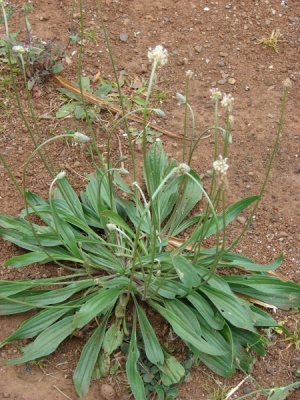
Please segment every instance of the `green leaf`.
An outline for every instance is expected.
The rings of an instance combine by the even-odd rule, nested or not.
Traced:
[[[165,300],[164,303],[165,307],[179,318],[184,325],[193,331],[199,336],[197,337],[201,337],[201,327],[198,321],[191,308],[190,308],[182,301],[178,299],[175,299],[171,300]]]
[[[238,297],[234,295],[230,295],[216,288],[214,288],[206,284],[199,287],[199,290],[207,296],[215,307],[218,309],[222,316],[232,324],[238,327],[243,329],[247,329],[251,331],[255,331],[251,318],[249,307],[243,306],[242,305]]]
[[[182,284],[180,282],[170,281],[172,280],[167,280],[163,278],[157,278],[151,283],[150,287],[153,292],[157,292],[158,294],[164,298],[170,299],[174,299],[178,296],[182,296],[186,295],[187,291],[186,287]]]
[[[205,320],[209,326],[213,329],[219,330],[223,328],[225,322],[224,319],[219,317],[219,314],[216,314],[211,306],[207,300],[197,292],[195,291],[194,291],[186,297],[189,301],[195,308]]]
[[[165,386],[169,386],[173,384],[179,383],[182,378],[184,377],[185,373],[185,368],[177,361],[175,357],[171,356],[166,356],[165,359],[164,363],[162,365],[158,365],[158,367],[161,372],[160,377],[161,375],[162,382]]]
[[[222,262],[225,261],[225,263],[223,263],[219,266],[226,267],[235,267],[242,268],[249,271],[260,272],[264,272],[273,271],[278,268],[281,264],[283,260],[283,254],[282,254],[276,259],[271,263],[266,265],[260,264],[258,264],[254,262],[250,259],[244,256],[233,253],[226,253],[222,258]]]
[[[34,251],[36,252],[32,252],[24,254],[19,256],[15,256],[6,261],[5,261],[4,265],[6,266],[18,268],[22,267],[27,266],[34,263],[41,263],[45,262],[45,260],[49,259],[49,257],[45,252],[39,251]]]
[[[145,347],[145,351],[148,359],[154,364],[162,364],[164,361],[164,354],[162,350],[156,335],[146,315],[140,306],[136,302],[136,308],[140,327]]]
[[[68,116],[73,113],[77,105],[75,102],[71,102],[71,103],[66,104],[59,108],[56,112],[56,118],[61,119],[59,118],[64,118]]]
[[[107,316],[96,329],[91,337],[85,345],[83,349],[78,363],[74,372],[73,379],[75,388],[81,399],[84,399],[88,392],[92,375],[103,341],[107,323]]]
[[[179,316],[163,307],[153,301],[150,301],[150,305],[160,313],[171,325],[175,333],[183,340],[191,344],[201,351],[208,354],[217,355],[221,355],[225,353],[224,350],[215,346],[211,346],[208,342],[204,340],[193,330],[184,323]]]
[[[179,233],[177,229],[180,224],[188,214],[195,206],[201,199],[204,191],[203,186],[201,180],[199,176],[195,171],[192,170],[188,173],[199,183],[197,184],[196,182],[185,175],[178,178],[180,183],[179,190],[179,195],[174,210],[170,219],[169,223],[166,224],[166,228],[168,228],[168,235],[175,236]]]
[[[115,321],[110,327],[107,331],[104,338],[103,347],[103,351],[108,354],[110,354],[114,351],[119,347],[120,347],[123,341],[124,333],[122,329],[120,329],[121,319],[116,319]]]
[[[285,282],[276,277],[256,274],[246,274],[248,275],[236,276],[224,276],[224,280],[229,283],[232,290],[249,296],[258,299],[267,303],[286,310],[293,307],[300,308],[300,285],[291,281]]]
[[[97,294],[87,301],[80,309],[75,315],[73,320],[74,328],[81,328],[98,315],[99,315],[106,309],[111,307],[115,304],[122,289],[100,289]]]
[[[82,88],[82,90],[89,92],[92,92],[90,84],[90,79],[87,77],[82,77],[81,76],[80,81]]]
[[[83,256],[80,250],[79,250],[77,242],[74,231],[71,226],[71,225],[67,223],[64,219],[61,218],[55,206],[51,203],[51,210],[53,219],[55,226],[56,231],[61,238],[64,246],[68,249],[71,254],[76,257],[80,260],[83,261]]]
[[[0,347],[14,340],[25,338],[30,338],[34,337],[47,328],[55,322],[65,314],[72,312],[73,307],[76,305],[80,306],[85,299],[86,298],[82,298],[75,301],[64,303],[64,308],[57,308],[42,310],[37,314],[23,322],[20,327],[1,343]]]
[[[83,210],[82,205],[75,191],[74,190],[66,177],[63,178],[57,181],[57,186],[61,195],[65,202],[68,213],[75,216],[84,222],[86,222]]]
[[[56,61],[51,69],[52,74],[56,75],[57,74],[58,74],[64,70],[63,65],[62,67],[61,63],[57,62]]]
[[[86,112],[83,106],[81,105],[77,105],[74,111],[75,118],[78,119],[82,119],[86,118]]]
[[[111,92],[112,88],[113,87],[109,84],[104,84],[99,87],[98,87],[94,93],[94,95],[103,99],[103,97],[106,101],[107,97],[106,96]]]
[[[205,234],[205,237],[208,237],[214,234],[219,230],[221,230],[234,220],[240,213],[253,203],[259,199],[259,196],[252,196],[241,200],[228,207],[225,212],[225,225],[224,222],[224,218],[223,213],[217,215],[217,221],[214,219],[209,220],[203,225],[202,230]],[[193,234],[190,239],[193,241]],[[195,233],[197,236],[197,229]]]
[[[54,352],[62,341],[71,334],[74,330],[73,320],[73,316],[69,316],[57,322],[45,330],[36,338],[34,342],[26,346],[23,351],[23,356],[13,359],[3,361],[4,363],[9,364],[18,364],[23,363],[34,360],[38,358],[46,356]]]
[[[130,342],[128,355],[126,363],[126,371],[129,384],[132,392],[136,400],[147,400],[143,381],[137,370],[137,363],[139,359],[140,354],[137,347],[136,326],[136,315],[134,314],[133,326],[132,329]]]
[[[194,267],[184,256],[173,256],[172,259],[172,263],[178,275],[180,280],[189,288],[195,287],[199,285],[201,281],[201,280]]]

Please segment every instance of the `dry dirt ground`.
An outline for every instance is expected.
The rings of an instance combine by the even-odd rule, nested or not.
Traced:
[[[169,50],[169,63],[157,73],[157,88],[167,94],[162,106],[168,117],[162,126],[177,133],[182,133],[183,112],[175,99],[175,93],[184,91],[186,70],[194,72],[191,82],[190,102],[196,115],[197,133],[213,123],[213,111],[209,90],[217,86],[222,92],[231,93],[235,99],[233,137],[229,159],[229,202],[258,192],[262,184],[278,124],[283,93],[283,80],[290,78],[293,84],[289,95],[280,144],[265,195],[249,231],[236,250],[260,263],[268,263],[283,251],[285,256],[280,272],[290,279],[300,283],[300,163],[299,92],[300,0],[246,0],[242,1],[178,0],[103,0],[102,7],[117,68],[128,79],[140,81],[149,77],[150,67],[146,56],[148,48],[160,43]],[[16,366],[0,365],[0,398],[40,400],[65,399],[77,399],[72,382],[72,372],[84,340],[73,338],[64,342],[52,356],[35,364]],[[260,387],[284,386],[297,380],[293,372],[300,367],[299,342],[284,341],[284,336],[273,334],[265,357],[258,359],[249,377],[232,399]],[[30,139],[20,118],[10,86],[5,82],[6,66],[1,63],[0,110],[0,148],[20,183],[22,166],[32,150]],[[70,32],[79,34],[78,1],[72,10],[72,1],[62,0],[43,1],[31,0],[35,10],[29,17],[34,35],[42,40],[56,39],[66,46]],[[84,3],[85,37],[83,73],[92,79],[99,73],[108,80],[113,77],[94,1],[87,0]],[[49,79],[39,87],[40,92],[32,99],[39,129],[44,139],[63,132],[67,128],[86,132],[86,125],[73,118],[59,120],[55,118],[55,112],[62,101],[55,84]],[[201,365],[193,368],[187,382],[180,385],[180,400],[210,399],[213,395],[235,386],[246,376],[240,372],[228,380],[221,379]],[[65,169],[77,190],[83,185],[82,175],[84,171],[91,172],[91,166],[84,152],[61,141],[48,148],[57,168]],[[4,167],[0,164],[0,210],[15,216],[22,208],[22,203]],[[106,381],[93,381],[87,400],[102,399],[103,382],[109,384],[114,388],[116,399],[127,399],[123,375],[117,375]],[[31,165],[28,180],[29,188],[46,197],[51,179],[36,159]],[[200,173],[211,168],[213,143],[210,137],[202,141],[191,164]],[[47,275],[49,268],[36,266],[19,271],[1,268],[0,279],[17,279]],[[76,81],[78,44],[72,42],[66,51],[68,63],[64,61],[64,77]],[[24,320],[25,316],[6,316],[0,318],[0,340],[4,339]],[[9,26],[12,32],[24,28],[21,8],[23,1],[14,0],[8,2],[15,10]],[[274,316],[297,334],[300,326],[299,313],[279,312]],[[277,52],[258,44],[258,38],[269,37],[276,28],[281,34]],[[0,263],[21,251],[1,239]],[[176,158],[180,156],[181,142],[162,136],[167,151]],[[112,118],[108,113],[102,113],[103,121],[95,127],[100,148],[105,142],[105,133],[100,127]],[[0,350],[1,358],[13,357],[22,343],[15,343]],[[26,110],[26,96],[20,75],[18,83],[22,102]],[[233,223],[232,236],[242,228],[244,219]],[[300,399],[300,391],[295,391],[287,397],[292,400]],[[126,154],[127,144],[120,130],[121,147]],[[119,144],[116,139],[114,152],[119,158]],[[252,395],[251,399],[264,399],[265,395]],[[137,146],[137,158],[141,155]],[[0,33],[5,33],[1,24]]]

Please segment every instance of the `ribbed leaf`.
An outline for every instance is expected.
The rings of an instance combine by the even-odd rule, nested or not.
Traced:
[[[219,330],[223,328],[224,324],[224,319],[219,317],[219,315],[215,313],[213,309],[207,300],[197,292],[193,291],[190,295],[186,296],[189,301],[202,316],[210,327],[213,329]]]
[[[259,308],[252,305],[251,304],[250,308],[253,314],[252,321],[253,319],[254,326],[265,327],[263,326],[268,327],[277,326],[278,324],[275,319],[274,319],[266,312]]]
[[[104,338],[107,321],[106,317],[102,322],[96,329],[91,337],[86,344],[83,349],[78,363],[74,372],[73,379],[75,388],[81,399],[84,399],[87,393],[89,388],[92,375]]]
[[[300,285],[289,281],[285,282],[276,277],[254,274],[249,275],[235,276],[225,276],[224,279],[230,284],[231,288],[235,291],[263,301],[267,303],[283,309],[289,309],[292,307],[300,308]]]
[[[184,377],[185,373],[185,369],[175,357],[171,356],[166,356],[165,359],[164,363],[162,365],[158,365],[158,367],[161,372],[160,377],[161,375],[162,383],[166,386],[170,386],[173,384],[179,383],[182,378]]]
[[[98,315],[100,315],[104,310],[113,306],[116,302],[119,294],[122,289],[100,289],[98,293],[86,302],[75,315],[73,320],[74,328],[81,328]]]
[[[32,238],[33,234],[31,230],[28,229],[27,233],[23,233],[14,229],[0,228],[0,236],[1,236],[6,240],[7,240],[24,249],[34,251],[40,251],[40,248],[35,239]]]
[[[204,340],[197,334],[193,330],[186,326],[186,324],[174,313],[161,306],[153,301],[150,302],[152,307],[158,311],[171,325],[175,333],[183,340],[191,344],[201,351],[209,354],[216,355],[220,355],[224,354],[224,350],[219,348],[216,346],[212,346]]]
[[[57,322],[45,330],[36,338],[34,342],[28,345],[24,348],[24,352],[23,356],[15,359],[5,360],[4,362],[8,364],[15,364],[24,363],[42,357],[46,356],[54,352],[62,341],[71,334],[74,330],[73,320],[73,316],[69,316]]]
[[[162,350],[156,335],[146,315],[140,306],[136,302],[136,308],[140,327],[147,357],[153,364],[162,364],[164,361],[164,354]]]
[[[83,257],[80,251],[79,250],[75,236],[74,231],[68,223],[60,217],[58,211],[57,213],[56,208],[52,205],[51,209],[56,231],[60,236],[65,247],[69,250],[71,254],[79,259],[83,259]]]
[[[23,322],[20,327],[1,343],[0,347],[14,340],[25,338],[31,338],[36,336],[55,322],[65,314],[69,313],[73,308],[76,305],[80,306],[87,298],[82,298],[75,301],[64,303],[64,308],[60,308],[46,309],[41,311],[37,314]]]
[[[179,178],[180,182],[178,200],[175,205],[175,208],[170,219],[170,223],[165,224],[168,229],[168,236],[176,236],[178,233],[178,229],[177,229],[180,224],[188,214],[195,206],[201,199],[204,189],[203,189],[201,180],[199,176],[195,171],[192,170],[189,172],[198,183],[198,184],[193,180],[188,178],[187,176],[183,176]]]
[[[251,331],[256,331],[251,320],[251,315],[250,310],[245,307],[247,306],[242,306],[237,296],[231,295],[220,290],[212,287],[208,285],[203,285],[199,287],[199,291],[203,293],[209,298],[212,303],[219,311],[223,317],[227,320],[233,325],[243,329],[247,329]]]
[[[104,338],[103,347],[103,351],[108,354],[110,354],[114,351],[119,347],[120,347],[123,341],[124,333],[122,329],[120,329],[121,321],[122,323],[121,319],[116,319],[114,322],[107,331]]]
[[[199,276],[196,271],[193,265],[183,256],[173,256],[172,258],[172,262],[180,280],[182,281],[187,288],[191,288],[199,285],[201,281]]]
[[[136,317],[134,313],[134,318],[132,330],[131,334],[131,338],[129,347],[129,351],[126,363],[126,371],[129,384],[132,392],[134,396],[135,400],[147,400],[143,381],[137,370],[137,363],[140,355],[137,347],[136,326]]]
[[[258,200],[259,196],[252,196],[241,200],[228,207],[225,212],[225,226],[224,225],[224,219],[223,214],[217,214],[217,222],[213,219],[206,222],[202,228],[203,232],[205,232],[205,237],[208,237],[216,233],[219,227],[219,231],[222,229],[235,219],[240,213],[254,202]]]
[[[35,251],[27,253],[26,253],[22,255],[12,257],[4,263],[5,266],[14,267],[14,268],[18,268],[30,265],[34,263],[42,263],[49,259],[49,257],[45,252],[41,251]]]
[[[200,337],[202,332],[199,322],[191,309],[179,299],[175,299],[171,300],[165,300],[164,303],[166,309],[170,311],[176,315],[181,321],[184,325],[193,331]]]
[[[79,219],[84,222],[86,222],[85,219],[81,203],[79,200],[77,195],[68,181],[67,177],[63,177],[63,178],[57,181],[56,183],[62,198],[63,198],[68,206],[69,211],[75,216]]]
[[[249,271],[260,272],[274,271],[276,269],[280,266],[283,260],[283,254],[282,254],[270,264],[262,265],[264,264],[258,264],[254,262],[250,259],[244,256],[233,253],[228,253],[223,256],[221,261],[225,263],[224,264],[222,263],[222,267],[237,267],[242,268]]]
[[[187,292],[187,288],[182,284],[178,282],[174,281],[156,278],[150,286],[151,290],[154,292],[156,292],[161,296],[168,299],[173,299],[177,297],[175,296],[183,296],[188,293]]]

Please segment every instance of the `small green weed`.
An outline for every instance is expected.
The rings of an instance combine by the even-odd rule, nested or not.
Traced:
[[[26,32],[26,41],[22,42],[18,41],[19,31],[12,33],[8,33],[0,38],[0,60],[3,62],[13,64],[18,64],[21,68],[27,80],[28,89],[30,90],[36,85],[40,84],[41,80],[48,76],[50,74],[56,74],[62,71],[63,68],[59,62],[63,53],[63,49],[61,45],[53,40],[46,41],[36,39],[32,34],[31,26],[27,15],[34,10],[32,4],[28,4],[24,3],[23,8]]]
[[[258,44],[261,44],[266,47],[271,47],[274,51],[278,53],[279,51],[278,46],[278,42],[280,41],[279,37],[280,39],[281,34],[279,29],[275,29],[277,30],[273,30],[269,38],[267,37],[262,38],[258,40]]]

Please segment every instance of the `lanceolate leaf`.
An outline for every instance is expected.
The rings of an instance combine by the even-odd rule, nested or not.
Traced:
[[[64,303],[63,308],[58,307],[56,308],[46,309],[41,311],[37,314],[27,320],[14,332],[0,344],[0,347],[14,340],[25,338],[31,338],[36,336],[44,330],[54,323],[64,315],[70,313],[74,313],[75,307],[76,305],[80,306],[88,297],[86,297],[70,302]]]
[[[190,308],[180,300],[179,299],[176,299],[172,300],[165,300],[164,303],[166,309],[172,312],[178,317],[179,317],[182,322],[185,326],[189,328],[193,331],[200,337],[201,337],[202,331],[199,322],[193,312],[191,308]]]
[[[81,328],[95,317],[100,314],[106,309],[111,307],[115,304],[122,289],[100,289],[98,293],[93,297],[86,302],[74,316],[73,324],[74,328]]]
[[[42,357],[46,356],[54,352],[62,341],[71,334],[74,330],[73,320],[73,316],[69,316],[57,322],[45,330],[36,338],[34,342],[28,345],[24,348],[24,352],[23,356],[15,359],[5,360],[4,362],[8,364],[15,364],[24,363]]]
[[[116,319],[114,322],[107,331],[104,338],[103,347],[103,351],[108,354],[110,354],[117,349],[121,345],[123,341],[124,333],[120,326],[122,321],[120,320],[122,319]]]
[[[222,317],[217,316],[211,305],[209,303],[201,294],[196,291],[192,291],[190,295],[186,296],[189,301],[202,316],[210,327],[213,329],[217,329],[218,330],[222,329],[224,325],[224,321]]]
[[[156,335],[146,315],[140,306],[136,302],[136,308],[140,327],[145,347],[145,351],[148,359],[154,364],[162,364],[164,361],[164,354],[159,343]]]
[[[219,311],[223,317],[227,320],[233,325],[246,330],[255,331],[255,329],[251,320],[251,315],[249,309],[242,305],[238,298],[232,294],[232,296],[218,289],[212,287],[206,284],[199,287],[199,291],[205,294]]]
[[[289,281],[285,282],[276,277],[267,276],[255,274],[248,275],[236,276],[225,276],[224,278],[231,286],[232,290],[249,296],[260,300],[283,309],[288,309],[292,307],[300,308],[300,286],[297,284]]]
[[[106,317],[102,322],[96,329],[93,334],[84,347],[81,353],[80,359],[75,370],[73,377],[75,388],[81,399],[84,399],[88,391],[94,367],[96,363],[104,338],[107,321]]]
[[[172,263],[178,275],[180,280],[185,284],[187,288],[190,288],[195,287],[199,285],[201,281],[199,276],[196,271],[193,265],[183,256],[173,256],[172,259]]]
[[[136,317],[134,313],[134,318],[132,330],[131,334],[131,338],[129,347],[129,351],[126,363],[126,371],[129,384],[135,399],[136,400],[147,400],[143,381],[137,370],[137,362],[139,358],[140,354],[137,347],[136,326]]]
[[[225,227],[236,218],[240,213],[254,202],[258,200],[259,196],[252,196],[241,200],[228,207],[225,212]],[[218,214],[217,219],[218,225],[214,219],[207,221],[202,228],[206,238],[216,233],[218,229],[220,230],[224,228],[223,218],[223,214]],[[197,234],[197,231],[194,232]]]
[[[177,335],[185,341],[191,344],[201,351],[209,354],[216,355],[220,355],[225,353],[223,349],[216,346],[212,346],[207,342],[200,337],[195,331],[188,327],[186,325],[176,314],[168,310],[152,300],[150,303],[152,307],[158,311],[170,324]]]
[[[165,386],[170,386],[173,384],[179,383],[182,378],[184,377],[185,373],[185,369],[175,357],[166,355],[163,365],[158,365],[159,370],[162,372],[161,375],[162,381]]]
[[[276,259],[271,263],[266,265],[260,264],[258,264],[254,262],[250,259],[244,256],[233,253],[226,253],[222,258],[222,262],[224,261],[224,264],[222,263],[221,266],[228,267],[238,267],[247,270],[257,272],[262,272],[273,271],[280,266],[283,260],[283,254],[282,254]]]

